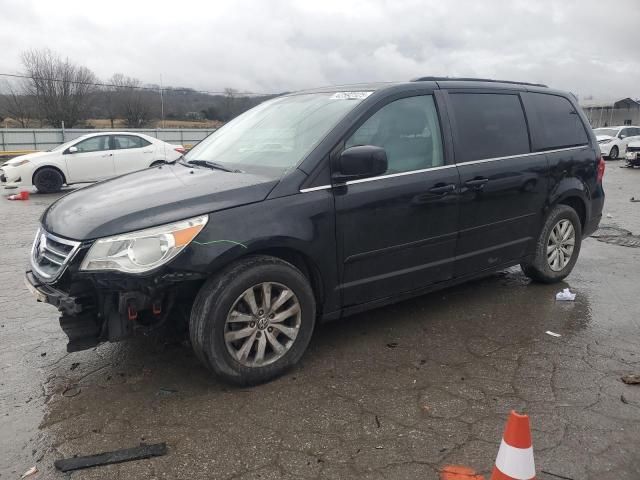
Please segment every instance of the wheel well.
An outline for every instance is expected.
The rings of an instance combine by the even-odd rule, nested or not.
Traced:
[[[586,219],[586,208],[583,200],[578,197],[572,196],[574,197],[568,197],[561,200],[558,204],[561,204],[569,206],[574,209],[579,216],[582,228],[584,228]]]
[[[38,172],[44,169],[50,169],[58,171],[62,177],[63,181],[63,185],[67,183],[66,178],[64,174],[58,167],[47,165],[43,166],[42,166],[35,170],[32,176],[32,184],[34,184],[35,177]]]
[[[300,270],[310,282],[316,301],[316,310],[317,314],[321,314],[322,305],[322,301],[324,297],[323,284],[319,269],[309,257],[296,250],[288,248],[272,248],[270,249],[255,251],[251,252],[251,255],[267,255],[275,257],[290,263]]]
[[[150,167],[152,167],[166,164],[167,162],[164,160],[154,160],[150,165]]]

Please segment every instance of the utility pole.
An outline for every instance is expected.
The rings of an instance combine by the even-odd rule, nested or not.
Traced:
[[[163,94],[163,90],[162,75],[160,75],[160,90],[161,110],[161,125],[163,129],[165,128],[164,117],[164,107]]]

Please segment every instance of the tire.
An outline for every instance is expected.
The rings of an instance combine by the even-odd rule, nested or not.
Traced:
[[[521,264],[522,271],[534,281],[544,283],[555,283],[561,281],[570,274],[578,258],[581,246],[582,232],[581,222],[575,210],[568,205],[556,205],[549,213],[536,242],[534,258],[531,262]],[[553,257],[553,250],[548,251],[558,245],[551,236],[558,232],[557,228],[566,225],[568,221],[573,231],[573,248],[570,253],[569,260],[565,262],[567,249],[569,242],[565,243],[563,248],[556,252],[557,256]]]
[[[64,183],[63,175],[56,168],[45,167],[36,172],[33,178],[33,183],[34,185],[40,193],[54,193],[60,191]]]
[[[192,346],[198,358],[218,376],[228,382],[239,385],[254,385],[266,382],[283,374],[300,360],[310,341],[314,329],[316,309],[314,295],[308,280],[296,267],[278,258],[267,256],[250,256],[239,261],[206,281],[196,296],[190,318],[189,330]],[[268,284],[271,309],[264,301],[264,283]],[[294,294],[277,308],[279,301],[287,296],[285,289]],[[244,335],[235,341],[230,341],[235,331]],[[282,332],[283,326],[289,333],[297,331],[294,339]],[[276,352],[275,344],[285,347],[283,353]],[[246,299],[246,295],[253,297],[253,308]],[[287,313],[296,311],[297,304],[299,311],[287,317]],[[258,360],[262,343],[262,360]],[[243,358],[242,351],[247,352],[247,358]],[[285,321],[275,320],[281,316]],[[251,335],[243,334],[251,330]]]
[[[153,162],[152,162],[150,166],[150,168],[156,167],[159,166],[164,165],[167,163],[163,160],[157,160]]]
[[[609,156],[610,160],[614,160],[618,159],[619,151],[618,147],[617,146],[613,146],[610,151]]]

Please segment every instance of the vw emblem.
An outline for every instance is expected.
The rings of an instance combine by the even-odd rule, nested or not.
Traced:
[[[47,240],[45,235],[41,233],[36,249],[36,258],[38,262],[42,261],[44,257],[46,249],[47,244]]]

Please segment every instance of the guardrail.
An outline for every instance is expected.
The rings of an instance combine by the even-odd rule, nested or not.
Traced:
[[[215,131],[215,129],[29,129],[5,128],[0,130],[0,152],[9,152],[26,151],[48,150],[68,141],[89,133],[110,132],[125,132],[142,133],[170,143],[179,144],[190,147],[199,142]]]

